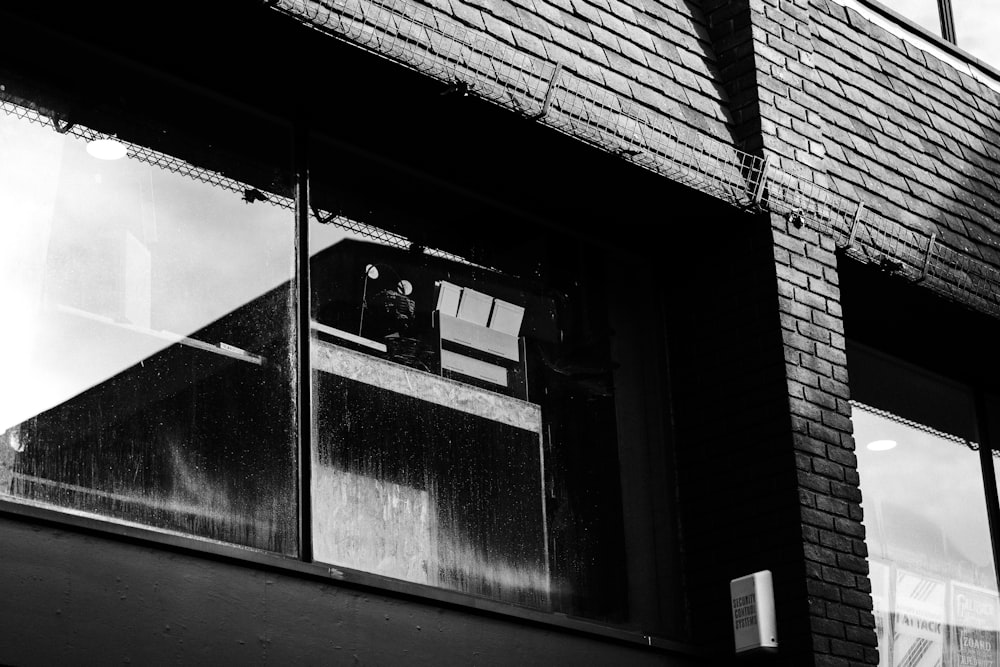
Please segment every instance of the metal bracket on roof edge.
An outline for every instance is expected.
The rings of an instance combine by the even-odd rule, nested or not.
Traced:
[[[864,203],[859,201],[857,209],[854,215],[848,239],[845,247],[849,247],[853,246],[858,230],[860,220],[864,210]]]
[[[767,184],[770,161],[770,155],[764,157],[760,168],[757,182],[754,184],[753,189],[752,207],[759,211],[763,211],[767,209],[763,204],[764,200],[764,196]]]
[[[932,261],[936,243],[936,232],[931,234],[927,251],[920,276],[916,280],[916,282],[920,282],[926,279],[931,261]]]
[[[535,119],[540,119],[547,115],[555,88],[556,82],[562,70],[562,64],[557,63],[549,80],[546,92],[541,111],[535,116]]]
[[[333,222],[338,216],[338,214],[334,212],[330,212],[325,216],[321,214],[320,210],[313,206],[312,207],[312,212],[315,218],[319,223],[324,224],[329,224]]]
[[[55,131],[60,134],[65,134],[71,130],[75,126],[75,122],[65,119],[64,119],[54,114],[51,117]]]

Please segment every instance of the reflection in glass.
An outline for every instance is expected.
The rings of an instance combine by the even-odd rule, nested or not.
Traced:
[[[965,665],[996,664],[1000,613],[979,452],[964,440],[855,402],[853,416],[864,513],[881,665]],[[894,440],[898,445],[890,449],[868,449],[868,442]]]
[[[881,3],[905,18],[936,35],[941,36],[941,25],[938,11],[937,0],[881,0]]]
[[[505,397],[480,392],[387,362],[382,364],[324,341],[316,341],[318,454],[313,490],[316,508],[314,551],[318,560],[403,579],[535,606],[542,605],[548,592],[541,485],[540,420],[536,410],[517,416],[509,414]],[[484,405],[468,405],[478,398]]]
[[[955,22],[956,41],[959,47],[995,68],[1000,69],[1000,43],[997,39],[997,28],[1000,24],[1000,4],[993,2],[976,2],[969,0],[951,0]]]
[[[430,248],[410,248],[383,234],[382,243],[314,217],[310,228],[314,437],[312,505],[314,557],[322,562],[521,605],[620,622],[626,614],[623,541],[614,400],[604,284],[572,238],[535,229],[527,234],[513,219],[484,245],[499,254],[512,243],[518,248],[502,262],[508,272],[483,267]],[[322,179],[323,169],[314,165],[314,192],[343,179]],[[520,278],[542,265],[550,277]],[[457,246],[457,231],[441,238]],[[593,253],[593,267],[601,264],[600,250]]]
[[[321,239],[330,231],[317,226],[312,268],[314,327],[313,352],[316,455],[313,476],[314,554],[318,561],[536,607],[547,607],[549,592],[546,515],[543,499],[541,406],[528,401],[522,343],[517,334],[501,331],[499,308],[489,326],[497,300],[486,289],[513,308],[526,296],[501,285],[485,286],[446,260],[361,240],[344,233],[327,245]],[[449,305],[448,291],[455,290],[458,298]]]
[[[131,155],[114,159],[95,159],[84,139],[27,119],[32,115],[6,99],[0,123],[0,307],[5,319],[0,347],[0,495],[252,547],[291,553],[296,551],[292,381],[290,361],[290,283],[293,267],[293,219],[289,211],[162,168]]]

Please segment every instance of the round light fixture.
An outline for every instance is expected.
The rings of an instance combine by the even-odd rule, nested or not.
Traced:
[[[104,160],[117,160],[127,156],[127,149],[124,144],[114,139],[97,139],[89,142],[86,148],[87,152],[93,157]]]
[[[871,451],[885,451],[893,449],[897,446],[897,441],[885,439],[883,440],[877,440],[870,442],[866,445],[867,449]]]

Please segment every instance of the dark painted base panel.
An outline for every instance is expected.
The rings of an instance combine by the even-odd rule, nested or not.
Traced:
[[[679,667],[702,664],[688,658],[545,627],[361,591],[285,573],[25,521],[0,516],[0,663],[7,665],[291,665],[665,665]]]

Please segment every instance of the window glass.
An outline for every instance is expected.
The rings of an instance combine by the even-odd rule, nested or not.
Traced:
[[[14,94],[18,82],[5,82],[0,119],[0,307],[5,322],[0,333],[0,496],[236,544],[291,554],[297,551],[291,296],[294,253],[294,218],[287,199],[275,193],[287,183],[287,168],[273,156],[287,154],[284,135],[257,125],[254,144],[274,150],[263,178],[240,182],[254,155],[231,157],[211,133],[220,126],[231,130],[237,115],[223,115],[221,123],[188,109],[203,134],[195,135],[145,119],[63,113]],[[235,177],[199,167],[203,160]]]
[[[312,256],[314,400],[316,441],[313,475],[314,554],[317,560],[393,577],[536,606],[544,605],[548,591],[540,407],[525,400],[520,341],[510,331],[519,327],[521,301],[507,289],[510,329],[499,328],[503,314],[495,314],[496,329],[487,327],[497,286],[475,280],[446,261],[421,256],[367,239],[345,236]],[[437,338],[452,335],[470,344],[473,354],[442,348]],[[456,308],[435,308],[451,299],[454,291]],[[467,300],[460,320],[457,297]],[[313,237],[318,241],[327,229],[319,229]]]
[[[848,346],[852,391],[856,398],[852,412],[881,665],[939,664],[945,666],[996,664],[1000,610],[976,420],[975,403],[970,389],[865,347],[852,343]]]
[[[941,36],[941,24],[936,0],[882,0],[881,3],[905,18],[915,23],[936,35]]]
[[[996,656],[997,589],[978,451],[965,441],[857,403],[853,411],[868,549],[872,567],[873,596],[883,665],[908,664],[906,656],[918,652],[943,665],[981,664],[985,655]]]
[[[420,192],[423,186],[364,176],[356,159],[317,147],[311,167],[313,206],[310,226],[314,437],[312,504],[314,557],[325,563],[536,608],[615,622],[629,621],[616,415],[617,376],[610,310],[609,252],[540,226],[447,191]],[[647,588],[655,590],[654,573],[648,572]],[[354,208],[350,197],[370,197]],[[357,222],[379,219],[378,229]],[[655,299],[641,305],[655,312]],[[457,208],[464,220],[451,222]],[[344,210],[358,215],[337,217]]]
[[[956,40],[959,47],[996,68],[1000,68],[1000,44],[996,38],[997,26],[1000,26],[1000,4],[993,2],[974,2],[970,0],[952,0],[952,5],[955,23]]]

